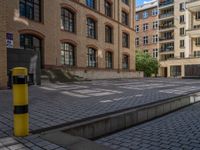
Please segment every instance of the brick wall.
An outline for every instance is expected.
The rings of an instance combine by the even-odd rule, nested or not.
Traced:
[[[138,14],[140,18],[137,22],[136,20],[136,25],[139,25],[139,32],[136,33],[136,37],[140,38],[139,39],[139,44],[141,45],[137,46],[136,45],[136,50],[142,50],[140,51],[147,50],[148,50],[149,54],[151,54],[152,56],[153,50],[154,49],[158,48],[158,44],[157,43],[153,43],[153,35],[158,35],[158,29],[153,29],[153,22],[158,21],[158,15],[154,16],[152,16],[152,10],[158,8],[156,7],[152,7],[152,8],[141,10],[143,11],[138,11],[137,14]],[[145,45],[143,45],[143,38],[144,36],[148,36],[148,40],[149,44]],[[145,19],[143,19],[143,14],[146,10],[147,11],[149,15],[149,17]],[[148,29],[147,31],[143,31],[143,24],[146,24],[144,23],[148,23]]]
[[[135,38],[134,30],[134,22],[132,21],[134,17],[134,0],[130,0],[130,6],[126,5],[120,1],[116,1],[112,0],[113,4],[113,18],[106,17],[104,14],[104,4],[102,0],[97,0],[97,11],[91,10],[85,6],[85,0],[80,0],[78,4],[76,1],[70,0],[53,0],[43,1],[44,3],[43,11],[44,16],[41,23],[29,20],[19,15],[19,0],[9,0],[0,1],[0,11],[2,11],[0,14],[7,13],[7,19],[6,32],[11,32],[14,36],[14,48],[20,48],[20,34],[32,34],[42,39],[42,53],[44,54],[43,61],[45,66],[61,66],[61,60],[60,56],[61,54],[60,45],[62,41],[72,42],[76,47],[77,68],[87,68],[87,54],[88,46],[93,46],[97,48],[98,54],[98,68],[95,70],[100,70],[105,69],[105,52],[108,50],[113,52],[114,59],[113,62],[113,70],[115,71],[122,70],[122,56],[124,53],[130,55],[130,67],[128,71],[135,71],[135,47],[133,42]],[[61,7],[66,7],[74,10],[76,15],[76,33],[72,33],[61,30],[60,24],[61,12]],[[98,26],[98,39],[91,39],[86,37],[87,28],[86,23],[86,19],[88,15],[96,18]],[[105,43],[105,24],[111,24],[114,30],[114,43],[112,44]],[[127,27],[121,24],[121,10],[126,10],[129,14],[130,27]],[[130,36],[130,48],[122,48],[122,32],[128,32]],[[0,59],[3,69],[0,70],[1,74],[5,74],[5,67],[6,57]],[[0,57],[5,55],[5,46],[2,48]],[[3,7],[3,3],[7,2],[7,8]],[[5,80],[5,77],[1,76],[1,80]],[[3,38],[0,42],[6,41]]]

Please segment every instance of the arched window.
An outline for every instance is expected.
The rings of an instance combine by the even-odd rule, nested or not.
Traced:
[[[61,43],[61,63],[62,65],[75,66],[75,46],[69,43]]]
[[[44,56],[42,48],[42,39],[41,39],[38,37],[34,35],[30,34],[20,34],[20,48],[24,49],[29,50],[29,49],[34,50],[40,53],[40,57],[41,67],[43,67],[44,61]]]
[[[96,50],[93,48],[88,48],[88,67],[97,67],[97,59]]]
[[[87,18],[87,37],[91,38],[96,39],[96,21],[91,18]]]
[[[62,8],[61,11],[61,29],[62,29],[69,32],[75,32],[75,13],[70,10],[66,8]]]
[[[20,48],[27,49],[31,49],[35,50],[39,48],[41,48],[41,39],[33,35],[29,34],[21,34],[20,37]]]

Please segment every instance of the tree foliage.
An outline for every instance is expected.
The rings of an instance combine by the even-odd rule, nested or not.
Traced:
[[[152,73],[153,74],[157,75],[158,71],[159,65],[158,61],[149,54],[147,53],[140,52],[136,52],[136,70],[138,71],[142,71],[144,72],[144,76],[147,77],[151,77]]]

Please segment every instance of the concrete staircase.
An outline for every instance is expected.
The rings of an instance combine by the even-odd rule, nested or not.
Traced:
[[[54,83],[58,82],[63,83],[68,82],[81,81],[85,80],[84,78],[77,76],[73,75],[67,71],[62,69],[43,69],[41,72],[41,78],[42,82],[49,82]]]

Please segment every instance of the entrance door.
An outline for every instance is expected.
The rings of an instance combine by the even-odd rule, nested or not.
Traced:
[[[167,77],[168,71],[167,67],[164,67],[164,77]]]

